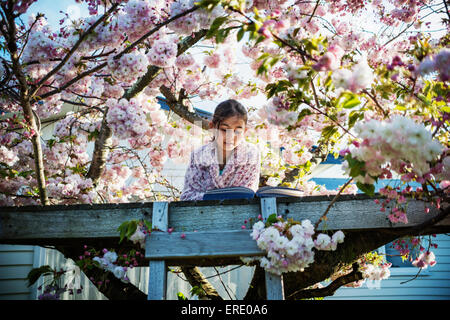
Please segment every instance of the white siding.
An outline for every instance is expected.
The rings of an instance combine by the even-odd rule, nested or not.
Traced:
[[[85,274],[81,272],[80,283],[83,288],[82,293],[78,294],[70,295],[67,291],[61,296],[61,300],[107,300],[107,298],[100,292],[96,288],[85,275]],[[49,265],[55,269],[65,268],[66,265],[74,262],[70,259],[65,259],[62,253],[56,250],[52,249],[46,249],[46,253],[45,258],[44,265]],[[67,283],[68,279],[66,276],[62,276],[62,286]]]
[[[31,288],[28,288],[26,278],[29,271],[33,268],[34,248],[33,246],[18,245],[0,245],[0,300],[27,300],[31,298]]]

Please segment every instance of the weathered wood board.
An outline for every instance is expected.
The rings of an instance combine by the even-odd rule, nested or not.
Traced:
[[[260,256],[264,254],[258,247],[250,235],[250,231],[242,230],[237,231],[207,232],[185,232],[187,233],[174,232],[170,234],[161,232],[152,232],[146,243],[146,258],[151,259],[159,259],[163,258],[167,260],[174,259],[205,257],[224,257],[240,255],[244,256],[248,255],[253,256],[257,255]]]
[[[165,259],[160,260],[153,260],[149,262],[149,272],[148,295],[149,300],[166,300],[167,282],[167,265]],[[167,202],[155,202],[153,205],[153,211],[152,215],[153,227],[162,230],[167,230],[168,226],[168,207],[169,207]]]
[[[0,207],[0,243],[19,244],[53,244],[66,243],[72,239],[98,240],[108,238],[119,238],[117,228],[125,221],[140,219],[152,220],[153,202],[141,203],[81,205],[35,206],[13,207]],[[252,218],[256,220],[261,211],[260,198],[250,200],[200,201],[183,201],[169,203],[169,215],[168,226],[173,228],[177,232],[240,230],[245,220]],[[421,223],[436,215],[438,210],[431,210],[429,214],[424,214],[424,203],[416,200],[411,200],[408,205],[408,224],[398,224],[392,225],[387,218],[387,214],[379,211],[379,205],[374,203],[374,199],[364,195],[342,195],[329,211],[327,221],[320,223],[319,230],[347,230],[410,227]],[[300,221],[308,218],[313,224],[318,220],[332,200],[331,196],[315,196],[302,198],[277,198],[277,213],[285,218],[292,218]],[[450,222],[448,218],[441,225],[450,226]]]

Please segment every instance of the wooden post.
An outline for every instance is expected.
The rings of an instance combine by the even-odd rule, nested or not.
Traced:
[[[166,300],[167,273],[167,268],[165,260],[151,260],[149,263],[149,275],[148,296],[148,300]],[[166,232],[168,228],[168,202],[153,202],[152,229],[158,229],[164,232]],[[159,232],[157,231],[151,231],[154,232]]]
[[[267,300],[285,300],[284,294],[283,275],[279,276],[266,271],[265,274],[266,294]],[[274,197],[272,198],[261,198],[261,210],[263,219],[265,220],[272,214],[277,214],[277,207],[276,198]]]

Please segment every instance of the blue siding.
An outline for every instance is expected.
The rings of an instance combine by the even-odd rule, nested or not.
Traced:
[[[444,234],[438,234],[433,242],[438,244],[438,248],[432,250],[436,257],[436,265],[423,270],[416,279],[405,283],[402,283],[414,277],[418,273],[418,268],[397,268],[391,267],[391,276],[387,279],[379,282],[379,287],[377,290],[377,283],[366,282],[361,288],[352,288],[342,287],[336,291],[335,295],[330,297],[325,297],[325,300],[347,299],[362,300],[376,300],[380,299],[387,300],[450,300],[450,237]]]
[[[311,178],[310,180],[315,182],[316,184],[325,186],[327,190],[334,190],[345,184],[348,180],[348,178]],[[375,185],[375,192],[378,192],[380,189],[389,185],[393,187],[402,185],[401,181],[397,179],[383,179],[378,181]],[[414,182],[410,182],[409,185],[414,188],[422,186],[418,183]],[[357,193],[361,193],[360,189]]]

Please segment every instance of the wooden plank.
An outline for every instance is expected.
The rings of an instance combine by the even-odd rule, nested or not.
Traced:
[[[264,252],[259,249],[255,241],[250,237],[250,231],[244,230],[237,231],[207,232],[185,232],[187,233],[174,232],[170,234],[161,232],[152,232],[147,241],[145,253],[147,259],[159,259],[163,258],[167,260],[176,258],[181,259],[195,257],[216,257],[239,256],[256,256],[264,255]]]
[[[266,271],[265,274],[266,296],[267,300],[284,300],[284,290],[283,275],[276,275]],[[274,214],[278,215],[277,210],[277,203],[276,198],[261,198],[261,215],[265,221],[270,215]]]
[[[157,260],[155,261],[149,261],[149,275],[148,296],[148,300],[166,300],[167,272],[167,268],[165,260]],[[152,223],[152,229],[158,229],[164,231],[168,230],[168,202],[155,202],[153,206]],[[149,238],[146,239],[146,244],[150,243],[149,242]]]
[[[148,300],[166,300],[167,275],[167,270],[166,261],[162,260],[149,261],[149,281]]]
[[[277,209],[277,203],[276,198],[261,198],[261,214],[265,222],[265,219],[266,221],[268,217],[273,214],[277,214],[278,216]]]
[[[21,244],[61,244],[70,243],[72,238],[96,242],[100,239],[118,238],[117,228],[121,223],[134,219],[145,219],[151,221],[151,214],[153,203],[123,203],[115,204],[76,205],[6,207],[0,208],[0,243]],[[252,218],[256,221],[257,217],[260,213],[260,199],[256,198],[251,200],[199,201],[181,201],[168,204],[170,208],[169,226],[180,232],[226,230],[240,230],[243,221]],[[318,229],[337,230],[376,229],[383,228],[388,229],[409,227],[417,225],[435,216],[439,212],[432,209],[429,214],[424,214],[424,203],[416,200],[409,201],[407,212],[409,223],[392,225],[387,218],[387,214],[379,211],[380,206],[374,203],[374,198],[363,195],[342,195],[331,208],[327,216],[328,220],[320,224]],[[316,196],[301,198],[277,198],[277,211],[279,215],[299,221],[307,218],[314,224],[321,216],[333,198],[325,196]],[[445,227],[442,232],[448,232],[450,225],[450,218],[440,224]]]
[[[152,229],[156,229],[164,231],[167,231],[168,227],[168,213],[169,203],[167,202],[155,202],[153,207],[152,224]]]
[[[265,274],[266,294],[267,300],[283,300],[285,299],[284,292],[284,288],[283,275],[279,276],[266,271]]]
[[[135,219],[138,220],[144,218],[150,220],[153,203],[121,203],[122,204],[68,205],[61,205],[45,207],[37,206],[11,207],[4,207],[0,208],[0,243],[12,243],[37,244],[37,241],[29,242],[25,241],[28,239],[43,239],[62,240],[59,242],[48,242],[43,241],[42,244],[51,243],[70,243],[72,239],[78,238],[83,239],[109,238],[118,236],[117,229],[123,222]],[[25,240],[20,242],[14,241],[20,239]],[[22,227],[19,227],[20,221],[22,221]]]

